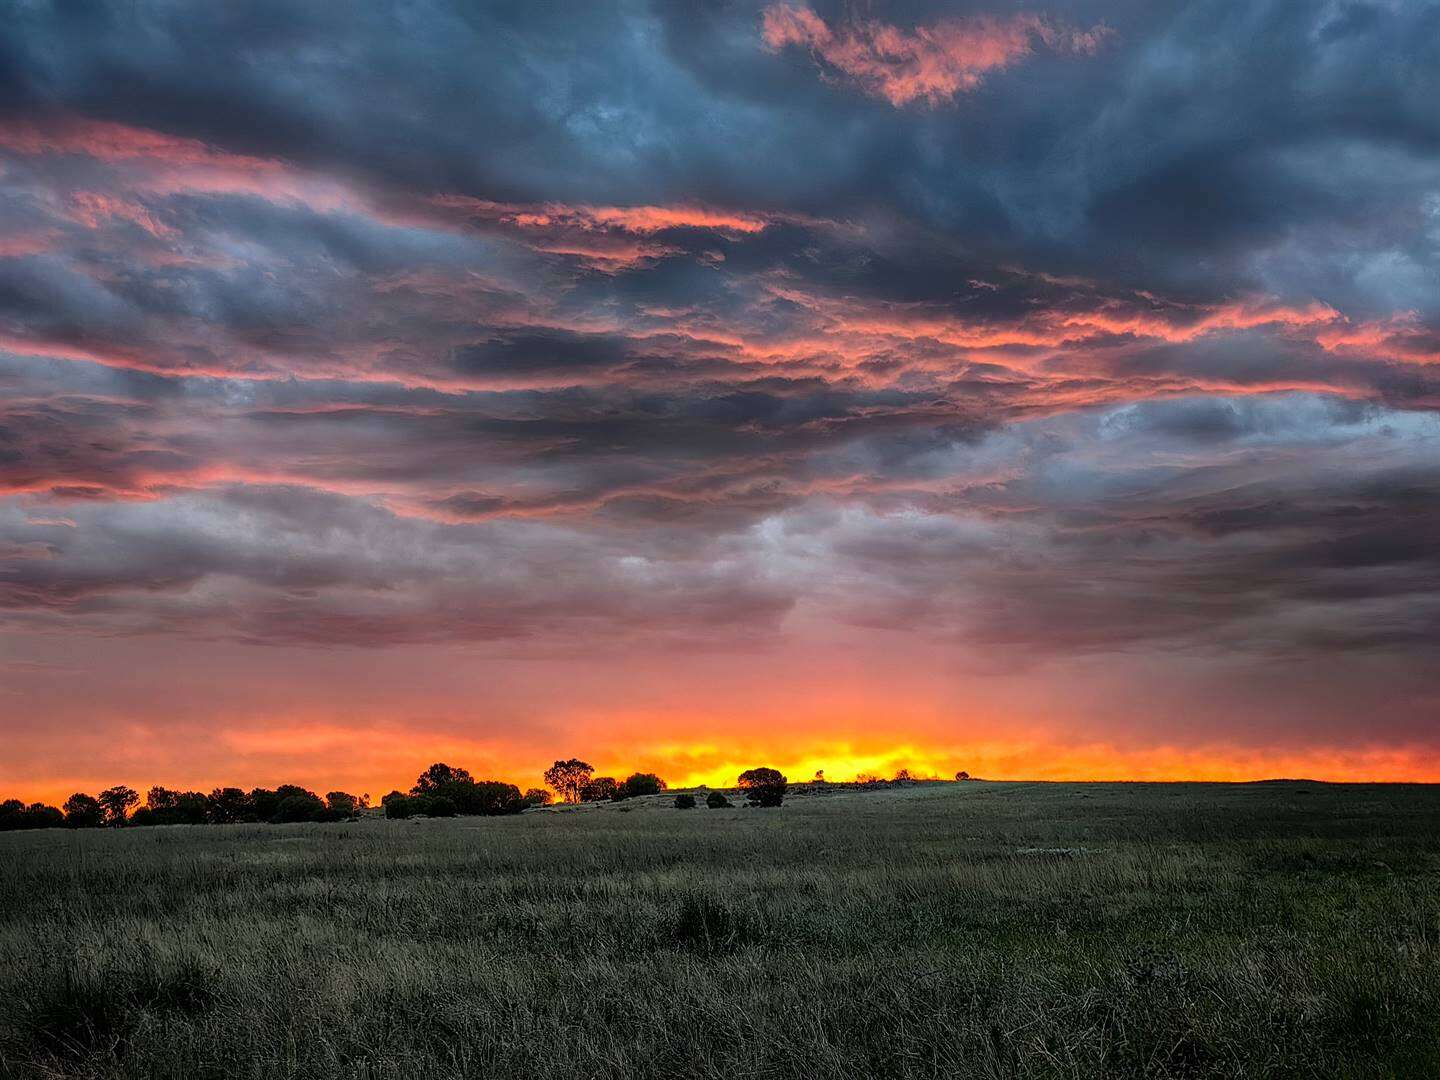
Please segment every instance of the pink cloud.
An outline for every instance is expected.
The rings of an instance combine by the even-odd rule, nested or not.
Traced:
[[[275,167],[275,163],[261,159],[219,151],[197,140],[156,131],[74,116],[64,116],[41,123],[31,119],[11,120],[0,124],[0,146],[25,155],[80,154],[111,164],[139,160],[162,162],[177,166],[219,166],[255,171],[266,171]]]
[[[792,216],[774,215],[758,212],[719,209],[696,204],[619,206],[569,205],[555,203],[521,204],[504,203],[458,195],[440,195],[432,199],[433,204],[444,209],[457,210],[478,218],[529,229],[572,229],[585,230],[612,229],[638,235],[646,235],[672,228],[706,229],[729,234],[753,234],[761,232],[776,220],[797,220]]]
[[[92,229],[99,228],[103,220],[108,218],[129,221],[158,239],[166,240],[175,238],[178,234],[175,230],[161,221],[146,207],[136,202],[100,192],[86,191],[76,191],[71,197],[72,208],[71,215],[76,221]]]
[[[909,31],[874,20],[856,21],[835,30],[808,7],[778,2],[765,10],[761,24],[765,45],[777,51],[793,45],[808,49],[825,66],[856,81],[865,92],[883,98],[897,107],[919,100],[934,106],[978,87],[987,73],[1008,68],[1031,53],[1037,40],[1054,51],[1087,54],[1094,53],[1111,33],[1103,24],[1079,31],[1034,14],[949,20]]]

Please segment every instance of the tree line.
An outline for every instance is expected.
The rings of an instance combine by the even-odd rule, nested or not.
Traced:
[[[255,788],[248,791],[235,787],[215,788],[209,794],[197,791],[177,791],[158,786],[149,788],[143,806],[138,791],[120,784],[94,795],[76,792],[59,808],[38,802],[27,805],[13,798],[0,803],[0,831],[53,827],[90,828],[133,826],[224,824],[251,822],[283,823],[340,821],[354,818],[369,806],[368,797],[335,790],[322,797],[305,787],[286,784],[274,789]]]
[[[335,822],[354,819],[370,808],[369,796],[333,790],[323,797],[302,786],[286,784],[273,789],[225,787],[208,792],[178,791],[156,786],[149,789],[142,806],[139,792],[121,784],[95,794],[75,793],[60,807],[11,799],[0,802],[0,832],[24,829],[255,823]],[[566,803],[614,801],[663,793],[669,787],[657,773],[635,772],[621,780],[608,776],[595,776],[593,767],[579,758],[556,760],[543,776],[550,788],[532,788],[522,793],[516,785],[498,780],[477,780],[465,769],[437,762],[425,770],[406,793],[395,789],[380,800],[384,816],[395,819],[465,815],[493,816],[519,813],[528,807],[547,805],[557,796]],[[740,774],[738,785],[750,806],[781,806],[788,785],[785,777],[775,769],[757,767]],[[713,809],[731,806],[724,794],[712,791],[706,804]],[[696,804],[692,795],[677,796],[676,807],[689,809]]]

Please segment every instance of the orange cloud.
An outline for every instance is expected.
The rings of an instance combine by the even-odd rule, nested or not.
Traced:
[[[791,45],[807,48],[823,63],[856,81],[864,91],[899,107],[918,100],[934,106],[979,86],[986,73],[1006,69],[1031,53],[1036,39],[1055,51],[1092,54],[1111,33],[1103,24],[1084,31],[1069,29],[1034,14],[1019,14],[1005,18],[982,16],[961,20],[950,20],[908,31],[874,20],[856,21],[837,32],[808,7],[779,2],[764,10],[761,30],[767,47],[777,51]]]
[[[706,229],[724,233],[748,235],[761,232],[781,218],[758,212],[725,210],[694,204],[668,206],[650,205],[629,206],[566,205],[558,203],[524,204],[506,203],[460,195],[441,195],[431,198],[433,206],[461,211],[471,216],[527,229],[574,229],[585,230],[612,229],[639,235],[647,235],[674,228]]]

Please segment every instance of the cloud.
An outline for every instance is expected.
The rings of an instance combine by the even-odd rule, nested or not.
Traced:
[[[766,46],[777,51],[793,45],[805,48],[830,68],[854,80],[866,92],[899,107],[915,102],[937,105],[979,88],[986,74],[1008,68],[1030,55],[1037,40],[1056,52],[1094,53],[1111,33],[1103,24],[1084,31],[1068,29],[1040,16],[1021,14],[1005,17],[979,16],[964,20],[947,20],[908,31],[874,20],[853,20],[837,32],[808,7],[779,2],[764,9],[761,32]]]
[[[385,724],[459,715],[507,679],[511,712],[560,732],[611,730],[624,700],[638,732],[680,742],[701,717],[695,698],[723,700],[703,722],[753,733],[805,715],[808,737],[893,715],[920,748],[948,745],[956,727],[1023,716],[1103,728],[1108,744],[1181,745],[1220,724],[1233,742],[1251,728],[1341,759],[1356,715],[1377,716],[1377,744],[1414,740],[1434,688],[1436,565],[1419,538],[1434,534],[1440,394],[1439,11],[1431,4],[1316,6],[1265,0],[1107,6],[1071,0],[1031,14],[913,0],[881,3],[482,5],[416,0],[398,25],[387,6],[179,7],[140,5],[29,5],[0,44],[0,577],[6,650],[38,657],[83,640],[96,672],[66,688],[35,674],[16,694],[36,716],[108,703],[105,724],[132,723],[169,702],[133,686],[159,655],[172,683],[227,660],[182,706],[192,734],[241,701],[273,727],[294,707],[318,724],[331,698],[360,709],[352,650],[392,675]],[[763,745],[706,734],[712,763]]]

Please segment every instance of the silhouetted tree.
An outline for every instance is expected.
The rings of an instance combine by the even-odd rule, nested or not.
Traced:
[[[326,801],[328,809],[339,818],[354,818],[361,802],[355,795],[340,791],[327,792]]]
[[[690,794],[678,794],[675,798],[674,805],[676,809],[692,809],[696,807],[696,800],[694,796]]]
[[[55,807],[38,802],[27,805],[20,800],[10,799],[0,803],[0,831],[52,828],[65,824],[65,817],[62,811]]]
[[[908,783],[912,782],[916,779],[911,771],[907,768],[901,768],[896,773],[893,780],[898,783]]]
[[[581,760],[573,758],[566,760],[556,760],[544,774],[544,779],[547,785],[556,792],[563,801],[573,803],[581,800],[585,786],[593,773],[593,766]]]
[[[581,800],[586,802],[601,801],[608,801],[615,798],[618,787],[615,778],[606,776],[592,778],[583,788],[581,794]]]
[[[738,778],[739,787],[744,791],[747,802],[754,806],[763,807],[776,807],[781,806],[788,786],[787,778],[777,770],[765,766],[744,771]]]
[[[668,788],[666,782],[656,774],[637,772],[627,777],[618,787],[615,797],[617,801],[639,796],[659,794]]]
[[[961,770],[957,772],[956,771],[954,779],[957,781],[967,781],[972,778],[968,772],[969,771]]]
[[[105,824],[115,827],[123,825],[130,809],[138,804],[140,798],[138,792],[124,785],[118,785],[101,792],[97,799],[105,812]]]
[[[727,797],[721,791],[713,791],[706,797],[706,804],[709,809],[729,808],[733,805]]]
[[[208,820],[208,803],[204,793],[197,791],[185,791],[178,794],[173,812],[176,824],[200,825]]]
[[[326,812],[325,804],[315,793],[289,785],[277,789],[277,793],[283,792],[271,821],[275,823],[295,823],[322,820]]]
[[[455,817],[457,812],[456,804],[448,797],[441,794],[428,798],[425,813],[431,817]]]
[[[474,783],[471,774],[463,768],[455,768],[443,763],[436,763],[427,768],[417,779],[411,790],[411,795],[431,795],[440,794],[445,788],[458,783]]]
[[[543,788],[532,788],[525,791],[523,801],[526,806],[549,806],[553,800],[553,793]]]
[[[396,790],[383,797],[381,801],[384,815],[388,819],[407,819],[413,816],[415,812],[415,798]]]
[[[249,793],[250,815],[246,820],[251,820],[267,822],[274,817],[279,805],[280,796],[276,790],[260,788],[255,788]]]
[[[444,797],[459,815],[494,815],[516,813],[523,809],[525,804],[518,788],[512,784],[490,780],[475,781],[467,770],[437,764],[424,773],[411,792],[410,813],[437,816],[428,806],[427,800]]]
[[[208,820],[208,800],[202,793],[174,791],[158,786],[151,788],[147,794],[145,806],[135,811],[131,818],[131,824],[142,826],[148,825],[203,824]]]
[[[474,786],[473,802],[469,804],[473,809],[466,808],[463,813],[476,813],[489,816],[515,814],[524,809],[525,803],[518,787],[509,783],[498,781],[479,781]]]
[[[105,819],[105,809],[96,798],[84,793],[75,793],[64,803],[65,824],[72,828],[88,828],[103,826]]]
[[[254,808],[250,796],[238,787],[215,788],[206,799],[207,818],[211,823],[220,824],[236,823],[247,820],[254,820]]]

